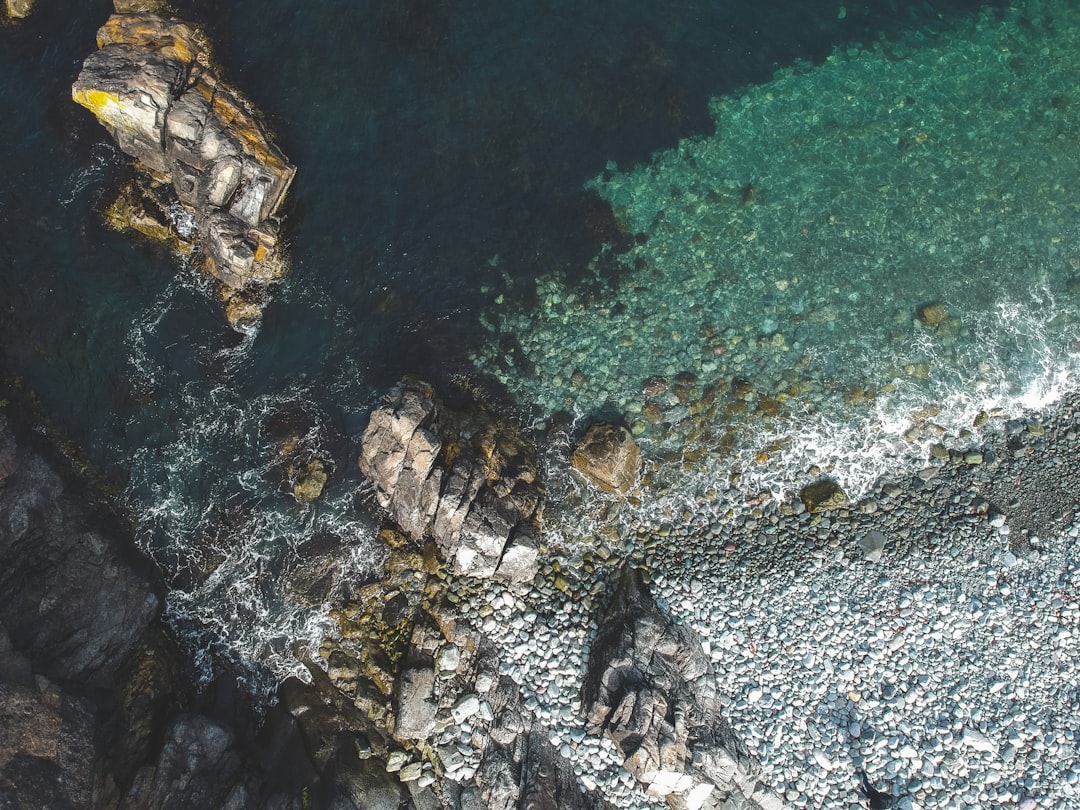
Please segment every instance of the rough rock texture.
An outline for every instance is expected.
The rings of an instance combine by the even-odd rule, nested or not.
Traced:
[[[149,808],[184,810],[195,807],[210,807],[242,809],[253,805],[251,789],[245,782],[241,759],[234,748],[232,735],[218,724],[198,715],[182,715],[170,726],[158,763],[144,767],[136,774],[133,784],[121,806],[122,810]]]
[[[485,585],[474,579],[454,579],[430,542],[422,555],[402,534],[383,531],[391,550],[382,581],[363,588],[357,601],[332,614],[339,624],[339,632],[325,639],[319,651],[320,663],[309,662],[314,684],[326,708],[295,706],[291,687],[285,700],[307,728],[308,739],[317,737],[316,726],[324,727],[323,742],[312,750],[317,761],[337,762],[344,770],[364,769],[374,775],[372,763],[381,763],[417,810],[488,810],[494,808],[537,810],[590,810],[607,806],[592,793],[582,793],[569,762],[558,754],[524,704],[519,685],[507,675],[500,675],[501,661],[493,644],[459,618],[453,606],[472,587]],[[398,808],[392,785],[372,780],[361,807]]]
[[[630,432],[624,427],[606,423],[599,423],[591,426],[574,448],[571,457],[572,466],[604,491],[611,493],[626,494],[637,480],[642,460],[639,447]]]
[[[677,625],[655,605],[640,569],[625,569],[613,601],[604,615],[593,644],[583,691],[583,702],[591,732],[607,734],[626,758],[625,766],[651,796],[664,796],[670,806],[679,810],[734,807],[780,808],[783,802],[758,782],[759,766],[720,714],[721,706],[712,667],[693,631]]]
[[[4,416],[0,415],[0,620],[10,633],[13,645],[33,660],[41,672],[54,680],[72,680],[96,686],[108,686],[122,662],[157,614],[159,603],[148,581],[122,559],[113,542],[95,529],[89,512],[73,495],[44,458],[28,447],[17,445]]]
[[[811,512],[818,512],[841,508],[847,504],[847,497],[837,482],[829,479],[822,479],[805,487],[800,491],[799,496],[807,510]]]
[[[196,26],[156,12],[135,11],[113,15],[98,32],[98,50],[87,57],[71,91],[73,99],[93,112],[123,150],[152,172],[169,181],[180,203],[193,217],[204,256],[204,270],[222,282],[227,291],[241,291],[240,302],[250,303],[252,291],[281,278],[287,269],[279,247],[277,214],[296,171],[275,146],[248,104],[237,92],[217,78],[212,70],[207,39]],[[234,301],[228,311],[250,313],[250,308]],[[132,3],[122,3],[117,7],[132,8]]]
[[[416,541],[432,536],[457,573],[515,581],[531,581],[537,570],[538,547],[537,526],[542,498],[535,447],[516,430],[480,406],[458,412],[442,404],[429,384],[408,377],[393,387],[373,413],[361,441],[360,470],[375,484],[377,500],[409,537]]]
[[[0,807],[87,807],[91,805],[96,774],[94,736],[94,706],[88,699],[68,695],[44,677],[33,675],[31,662],[14,650],[4,629],[0,626]]]
[[[15,20],[23,19],[31,13],[34,4],[34,0],[5,0],[5,10],[8,17]]]

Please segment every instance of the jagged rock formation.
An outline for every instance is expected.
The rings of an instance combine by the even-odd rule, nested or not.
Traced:
[[[625,495],[636,482],[642,463],[641,451],[631,433],[624,427],[607,423],[598,423],[589,427],[585,434],[575,446],[571,456],[572,466],[605,492]]]
[[[674,810],[739,807],[772,809],[784,807],[780,799],[756,780],[760,767],[720,714],[721,708],[712,666],[694,634],[661,612],[651,597],[642,570],[626,568],[612,602],[603,617],[592,649],[582,696],[590,732],[607,734],[626,758],[624,764],[650,796],[664,796]]]
[[[542,499],[535,447],[511,426],[501,421],[480,405],[459,412],[440,403],[430,385],[408,377],[393,387],[373,413],[361,441],[360,469],[375,485],[378,502],[409,537],[418,542],[432,536],[447,559],[453,562],[456,573],[521,582],[531,580],[537,571],[538,546],[537,527]]]
[[[263,770],[227,727],[200,714],[181,711],[190,688],[184,681],[174,648],[159,625],[160,599],[150,578],[103,525],[82,489],[61,477],[36,440],[17,437],[6,416],[0,413],[0,807],[186,808],[191,807],[300,808],[299,796],[270,789]],[[293,767],[300,760],[292,750],[288,760]],[[269,750],[262,753],[270,762],[278,752]]]
[[[296,171],[276,147],[246,100],[214,74],[207,37],[195,26],[161,13],[133,11],[113,14],[97,34],[98,50],[87,57],[71,91],[73,99],[93,112],[123,150],[159,179],[170,184],[178,200],[193,219],[206,272],[221,282],[230,320],[237,324],[257,317],[261,289],[284,276],[287,268],[280,246],[277,214]],[[118,11],[146,4],[117,3]]]

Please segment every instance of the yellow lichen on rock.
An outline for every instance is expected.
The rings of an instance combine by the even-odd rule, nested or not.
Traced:
[[[5,0],[5,10],[8,17],[13,20],[20,20],[28,16],[32,10],[34,0]]]
[[[91,111],[103,122],[115,127],[127,128],[128,118],[123,104],[117,95],[102,90],[79,88],[72,93],[73,100]]]
[[[209,59],[209,48],[208,41],[201,31],[185,22],[166,18],[154,13],[116,14],[110,17],[97,33],[97,44],[100,49],[110,44],[124,44],[143,49],[154,51],[164,58],[175,60],[184,65],[189,65],[197,60],[206,63]]]

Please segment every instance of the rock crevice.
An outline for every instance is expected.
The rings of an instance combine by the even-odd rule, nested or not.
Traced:
[[[287,268],[279,240],[279,211],[295,173],[247,101],[214,73],[207,37],[196,26],[157,12],[114,13],[97,33],[98,50],[87,57],[72,88],[72,99],[93,112],[124,152],[132,156],[156,178],[170,183],[179,203],[192,216],[202,251],[204,271],[222,283],[231,319],[238,323],[258,313],[253,303],[262,287],[283,277]]]
[[[537,571],[539,521],[542,498],[535,447],[516,428],[497,419],[479,404],[466,410],[453,410],[438,399],[430,385],[408,377],[394,386],[375,410],[361,440],[360,471],[375,484],[377,501],[408,536],[418,542],[432,536],[457,573],[521,582],[531,580]]]

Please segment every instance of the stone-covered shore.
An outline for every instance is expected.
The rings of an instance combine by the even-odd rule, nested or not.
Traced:
[[[221,807],[546,807],[636,807],[669,806],[740,807],[779,807],[865,807],[867,784],[886,806],[1066,808],[1080,797],[1075,700],[1080,571],[1074,544],[1078,535],[1080,395],[1072,395],[1042,413],[990,422],[984,445],[930,459],[922,470],[876,487],[862,499],[836,509],[811,512],[797,499],[749,504],[729,517],[691,508],[662,522],[637,518],[635,530],[556,547],[541,540],[539,571],[531,582],[501,583],[453,574],[430,541],[424,550],[391,530],[386,576],[337,610],[340,637],[327,637],[310,667],[312,685],[286,681],[266,728],[206,710],[217,698],[198,697],[185,659],[156,619],[162,594],[149,576],[127,562],[123,532],[101,533],[78,485],[65,480],[4,422],[0,492],[6,581],[2,603],[5,739],[0,765],[6,797],[17,803],[34,791],[95,807],[180,807],[195,797]],[[629,757],[617,730],[624,717],[596,685],[624,682],[604,667],[639,668],[633,680],[678,708],[669,731],[655,714],[656,756],[682,769],[651,772],[653,798],[640,788],[648,747]],[[682,758],[703,740],[681,725],[704,705],[727,731],[714,742],[749,780],[746,796],[716,792],[697,805],[691,787],[708,782],[699,757]],[[78,605],[48,595],[68,579],[91,591]],[[631,626],[653,653],[617,652]],[[81,548],[94,555],[104,576],[84,579]],[[608,513],[633,506],[615,496],[596,496]],[[51,537],[35,554],[26,553],[27,537]],[[670,662],[648,676],[649,660]]]

